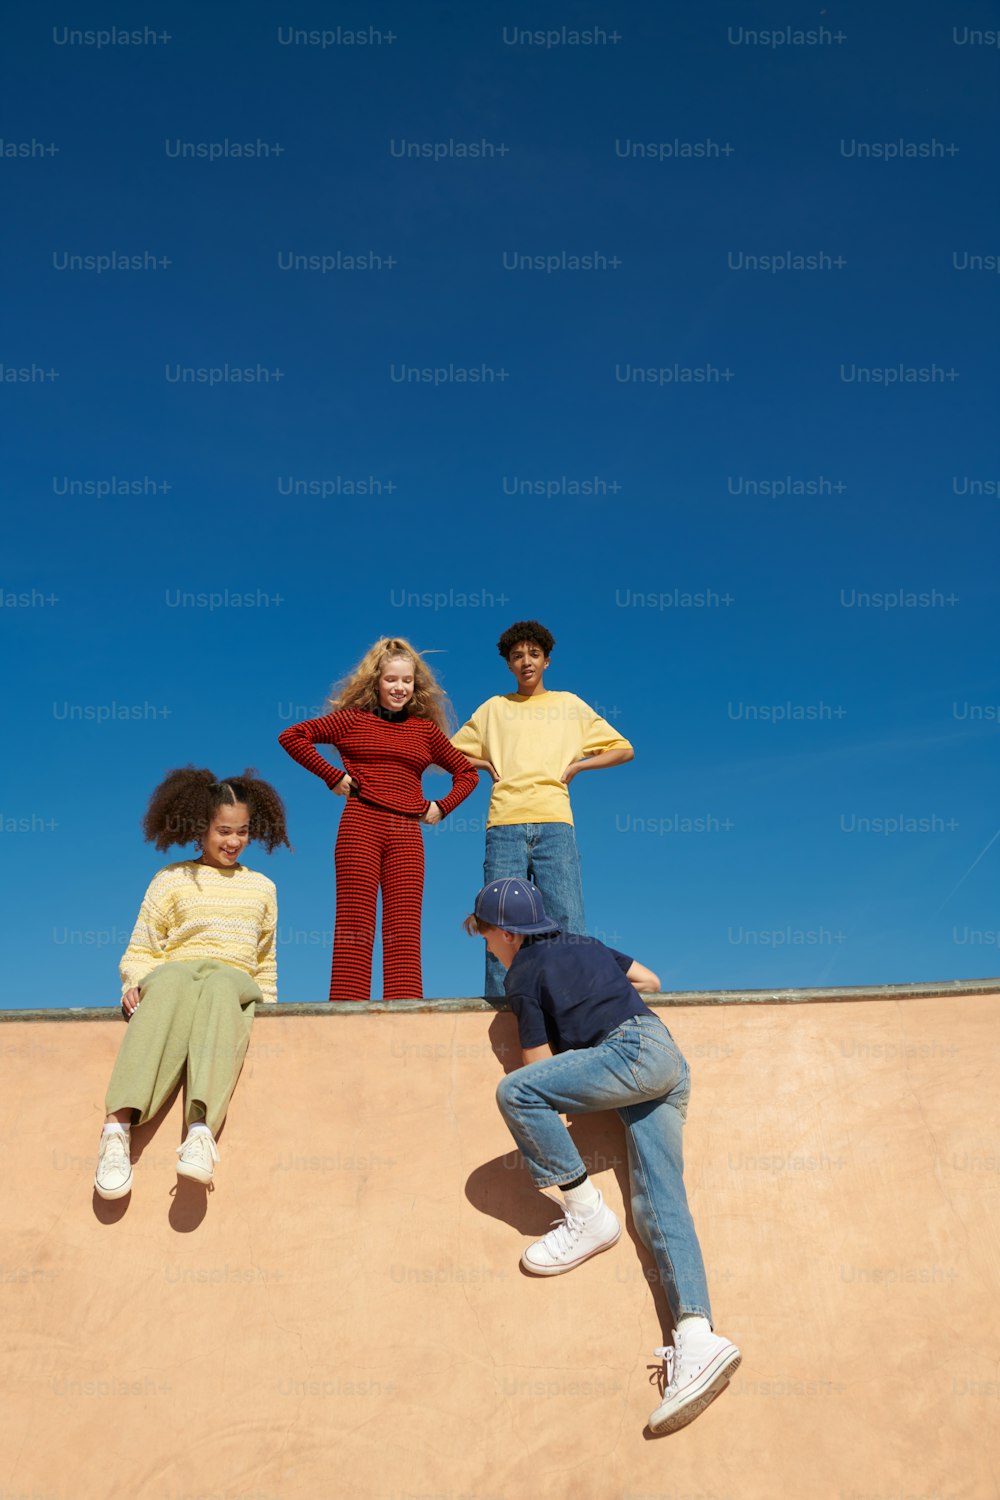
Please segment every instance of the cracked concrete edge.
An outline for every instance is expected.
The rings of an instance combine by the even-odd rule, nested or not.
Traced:
[[[644,998],[653,1009],[746,1005],[841,1003],[929,998],[1000,995],[1000,977],[994,978],[821,988],[665,992]],[[288,1016],[341,1017],[401,1013],[496,1013],[510,1010],[505,1000],[488,1001],[480,997],[457,997],[453,998],[332,1003],[328,1001],[301,1003],[257,1004],[255,1013],[259,1018]],[[109,1021],[122,1019],[119,1005],[93,1007],[11,1010],[0,1010],[0,1023],[34,1022]]]

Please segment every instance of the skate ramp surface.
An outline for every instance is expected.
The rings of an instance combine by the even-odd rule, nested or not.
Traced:
[[[0,1025],[6,1162],[2,1246],[4,1430],[0,1500],[775,1500],[993,1500],[1000,1492],[1000,1057],[996,992],[839,1003],[665,1006],[660,1012],[692,1064],[693,1092],[686,1138],[686,1182],[708,1269],[716,1325],[745,1356],[729,1388],[686,1430],[655,1440],[643,1429],[657,1401],[652,1348],[670,1339],[670,1322],[631,1223],[616,1248],[561,1278],[531,1279],[518,1270],[520,1250],[556,1216],[522,1168],[492,1098],[498,1076],[517,1059],[513,1018],[485,1011],[271,1014],[259,1018],[226,1126],[212,1193],[175,1179],[182,1102],[133,1136],[134,1186],[130,1199],[108,1205],[91,1194],[104,1091],[122,1032],[119,1019],[31,1019]],[[624,1214],[625,1150],[618,1118],[601,1114],[570,1125],[611,1207]]]

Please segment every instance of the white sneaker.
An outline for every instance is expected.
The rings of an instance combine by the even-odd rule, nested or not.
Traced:
[[[525,1270],[537,1275],[557,1275],[573,1269],[590,1257],[613,1246],[621,1236],[621,1226],[616,1216],[604,1203],[603,1197],[599,1194],[599,1204],[587,1218],[581,1217],[564,1206],[564,1218],[540,1240],[528,1246],[521,1255],[521,1264]]]
[[[741,1352],[735,1345],[710,1331],[698,1330],[694,1335],[686,1335],[683,1321],[679,1330],[673,1330],[674,1346],[656,1349],[654,1355],[665,1360],[665,1386],[661,1403],[648,1420],[650,1429],[654,1434],[670,1433],[684,1426],[695,1418],[725,1389],[741,1362]]]
[[[95,1179],[95,1190],[105,1200],[116,1200],[126,1196],[132,1189],[132,1171],[130,1159],[130,1137],[127,1132],[115,1130],[102,1134],[99,1151],[99,1157]]]
[[[189,1132],[183,1144],[176,1149],[179,1159],[177,1170],[178,1176],[188,1177],[206,1185],[211,1183],[213,1178],[213,1165],[219,1161],[219,1154],[213,1137],[207,1129]]]

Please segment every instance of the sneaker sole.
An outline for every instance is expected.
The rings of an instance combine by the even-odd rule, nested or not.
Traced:
[[[213,1173],[179,1161],[176,1169],[177,1175],[194,1180],[204,1185],[210,1184],[213,1180]]]
[[[618,1230],[614,1238],[600,1244],[572,1261],[550,1266],[540,1266],[526,1259],[527,1252],[523,1252],[520,1262],[521,1266],[531,1274],[541,1276],[549,1276],[563,1274],[577,1267],[593,1256],[611,1248],[618,1243],[622,1232],[620,1224]]]
[[[130,1173],[126,1183],[121,1187],[114,1189],[103,1188],[100,1183],[95,1180],[94,1188],[98,1195],[106,1201],[114,1201],[126,1196],[132,1191],[132,1174]]]
[[[681,1405],[672,1407],[670,1411],[657,1421],[655,1412],[648,1423],[651,1432],[656,1435],[664,1435],[678,1430],[696,1418],[728,1387],[731,1378],[742,1362],[742,1354],[738,1352],[726,1361],[710,1379],[708,1384]]]

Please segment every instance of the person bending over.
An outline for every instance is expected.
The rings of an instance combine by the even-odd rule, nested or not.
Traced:
[[[522,1253],[522,1268],[540,1277],[564,1274],[617,1243],[622,1226],[591,1180],[561,1116],[615,1108],[625,1125],[632,1209],[637,1230],[653,1256],[676,1323],[672,1345],[654,1351],[664,1361],[663,1398],[648,1420],[653,1434],[669,1433],[689,1423],[723,1390],[742,1361],[738,1347],[714,1333],[704,1263],[684,1188],[682,1138],[690,1091],[689,1067],[667,1028],[640,998],[638,991],[657,993],[660,979],[636,960],[589,937],[563,932],[548,917],[537,889],[519,877],[491,881],[480,891],[465,927],[470,934],[478,933],[506,971],[506,995],[517,1021],[524,1066],[503,1077],[497,1089],[498,1106],[538,1188],[560,1188],[563,1221]]]

